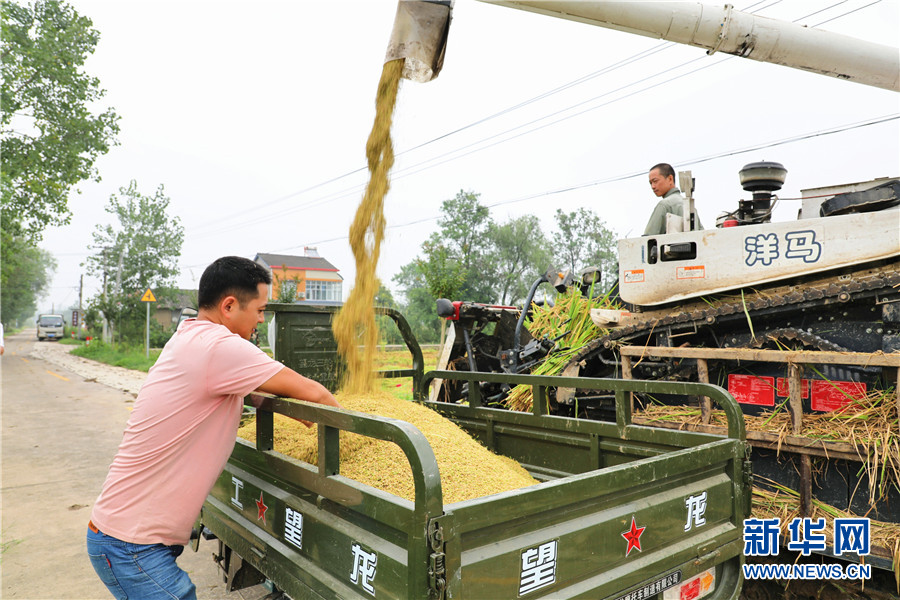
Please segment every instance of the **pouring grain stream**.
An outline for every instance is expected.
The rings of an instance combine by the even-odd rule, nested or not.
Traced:
[[[375,119],[366,147],[366,152],[370,178],[350,229],[350,242],[356,265],[355,284],[347,301],[334,318],[332,328],[339,349],[347,364],[339,398],[345,408],[401,419],[413,423],[426,437],[435,452],[440,470],[445,502],[454,502],[535,484],[535,480],[517,462],[487,450],[456,425],[426,407],[389,397],[375,390],[374,357],[378,336],[374,310],[374,297],[378,290],[376,270],[385,227],[384,199],[389,189],[389,174],[394,158],[390,131],[404,60],[399,58],[385,63],[378,87]],[[341,474],[412,501],[414,492],[410,467],[396,445],[348,433],[341,432]],[[316,430],[305,430],[289,420],[278,418],[275,426],[276,446],[279,451],[304,461],[316,463]],[[255,422],[241,429],[239,435],[249,440],[255,437]]]
[[[373,304],[378,288],[376,270],[385,229],[384,198],[390,187],[388,175],[394,161],[394,157],[390,131],[404,60],[399,59],[386,62],[378,85],[375,120],[366,145],[367,162],[370,178],[350,229],[350,243],[355,259],[356,273],[354,286],[346,302],[333,321],[333,331],[339,349],[347,364],[342,390],[351,394],[371,392],[375,390],[374,357],[378,336]]]

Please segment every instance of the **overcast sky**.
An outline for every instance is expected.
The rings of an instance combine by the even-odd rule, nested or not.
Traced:
[[[468,0],[456,0],[443,72],[432,83],[402,83],[394,119],[394,146],[398,155],[386,207],[388,230],[378,274],[396,292],[391,276],[418,254],[421,243],[435,230],[442,202],[462,190],[477,192],[498,223],[526,214],[538,215],[545,233],[554,229],[553,211],[593,208],[620,237],[640,235],[655,202],[645,171],[661,160],[694,172],[698,210],[706,226],[748,194],[739,188],[738,170],[756,160],[780,161],[789,171],[775,220],[795,219],[801,189],[900,175],[900,94],[840,80],[633,35]],[[374,114],[374,97],[397,3],[384,0],[271,2],[72,0],[75,10],[91,19],[102,38],[86,67],[107,92],[102,106],[113,106],[121,117],[120,144],[97,162],[103,181],[82,184],[71,198],[72,224],[45,231],[42,247],[56,255],[59,267],[41,311],[66,309],[78,303],[78,284],[95,226],[112,220],[104,210],[110,196],[133,179],[148,196],[162,183],[185,233],[178,286],[195,289],[205,265],[225,254],[253,257],[258,252],[300,254],[310,245],[341,270],[345,299],[355,274],[346,234],[366,181],[364,149]],[[735,8],[894,46],[900,38],[900,2],[863,0],[748,0]],[[101,291],[102,281],[85,273],[84,300]],[[860,125],[891,116],[882,124]]]

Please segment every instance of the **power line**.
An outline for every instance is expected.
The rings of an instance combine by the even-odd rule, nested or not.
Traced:
[[[814,28],[837,19],[848,15],[864,9],[870,6],[880,3],[883,0],[875,0],[875,1],[842,14],[832,18],[828,19],[817,24],[813,26]]]
[[[609,73],[675,46],[675,42],[663,42],[654,46],[561,85],[494,113],[395,154],[397,157],[407,154],[504,115],[601,76]],[[366,171],[366,167],[360,167],[306,188],[280,197],[266,203],[267,208],[326,185],[353,175]],[[256,211],[255,207],[203,223],[196,229],[203,229]],[[309,203],[298,205],[294,210],[318,205],[322,199],[313,199]],[[780,3],[784,0],[776,0],[772,3],[754,12],[760,11]],[[744,9],[745,11],[763,2],[757,2]],[[355,192],[365,185],[351,188]],[[241,223],[242,228],[247,223]]]
[[[900,113],[869,119],[824,130],[812,132],[732,150],[725,151],[712,155],[697,157],[677,162],[681,165],[688,166],[712,161],[718,159],[761,150],[839,133],[870,126],[882,124],[900,119]],[[538,198],[556,195],[577,190],[634,178],[646,175],[646,169],[617,175],[602,179],[545,191],[515,198],[496,202],[485,206],[489,208],[516,203]],[[269,251],[276,253],[311,245],[317,245],[347,239],[347,235],[303,243],[299,245]],[[386,229],[397,229],[436,220],[440,216],[430,216],[395,225],[389,225]]]
[[[467,156],[540,130],[660,86],[734,58],[733,56],[726,56],[715,62],[651,85],[627,94],[522,132],[481,146],[460,154],[454,154],[495,139],[528,126],[567,112],[594,101],[657,77],[671,71],[705,59],[707,57],[699,57],[686,62],[671,69],[663,70],[602,94],[506,130],[417,163],[392,171],[391,181],[404,178]],[[342,199],[352,194],[360,193],[364,189],[365,184],[335,192],[327,196],[314,199],[281,212],[276,215],[261,215],[249,221],[245,221],[221,228],[213,232],[198,234],[203,235],[219,234],[287,216],[332,200]],[[438,163],[434,161],[447,157]]]
[[[660,71],[615,89],[500,132],[405,167],[393,171],[392,180],[398,180],[496,146],[656,88],[736,57],[726,56],[715,62],[656,83],[624,95],[508,137],[501,137],[585,105],[704,59],[704,56],[681,63],[673,68]],[[560,86],[428,141],[403,151],[399,155],[408,153],[523,107],[606,73],[610,72],[674,46],[673,42],[664,42]],[[365,183],[339,190],[325,196],[308,200],[275,215],[263,215],[206,232],[193,233],[194,236],[215,235],[256,225],[309,209],[326,203],[362,193]],[[361,168],[281,198],[266,205],[269,210],[274,204],[365,170]],[[843,0],[793,20],[797,22],[844,4],[848,0]],[[258,209],[254,208],[198,226],[202,229]],[[836,16],[826,22],[851,14],[881,1],[877,1]],[[757,13],[779,4],[784,0],[775,1],[751,12]],[[744,12],[762,2],[758,2],[744,9]]]
[[[514,105],[465,125],[395,154],[395,158],[417,150],[502,116],[551,96],[555,94],[648,57],[675,45],[673,42],[664,42],[569,82]],[[353,170],[301,190],[278,198],[265,204],[269,208],[274,205],[334,182],[365,171],[367,167],[361,167]],[[201,224],[197,229],[203,229],[257,210],[252,208]],[[314,199],[294,207],[293,211],[318,205],[322,199]],[[354,186],[353,191],[365,186]]]

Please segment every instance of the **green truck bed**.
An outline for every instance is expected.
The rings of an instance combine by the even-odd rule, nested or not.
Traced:
[[[728,393],[714,385],[548,377],[439,371],[415,376],[423,391],[434,378],[499,378],[509,384],[532,384],[537,399],[546,398],[546,387],[567,386],[616,392],[618,421],[611,423],[542,415],[539,401],[533,414],[479,407],[426,402],[495,451],[515,459],[542,482],[531,487],[452,504],[443,503],[440,474],[431,448],[419,430],[402,421],[275,398],[256,397],[257,444],[240,440],[202,510],[198,526],[220,539],[219,564],[231,589],[268,579],[292,598],[493,598],[602,598],[633,600],[680,598],[737,598],[741,586],[742,521],[749,513],[750,474],[741,411]],[[340,429],[397,443],[410,463],[415,483],[414,503],[341,476],[338,462]],[[721,436],[640,426],[631,423],[630,391],[709,396],[729,412],[729,436]],[[274,412],[319,423],[319,464],[311,465],[273,451],[272,425]]]

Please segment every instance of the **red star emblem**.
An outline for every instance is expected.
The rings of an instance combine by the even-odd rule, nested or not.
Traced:
[[[262,519],[265,525],[266,519],[265,514],[268,507],[265,504],[263,500],[263,494],[261,491],[259,500],[255,501],[258,508],[258,520]]]
[[[640,537],[646,528],[647,527],[637,527],[636,525],[634,516],[632,516],[631,526],[629,530],[622,533],[622,537],[626,539],[628,543],[626,551],[626,558],[635,547],[638,551],[642,551],[640,543]]]

